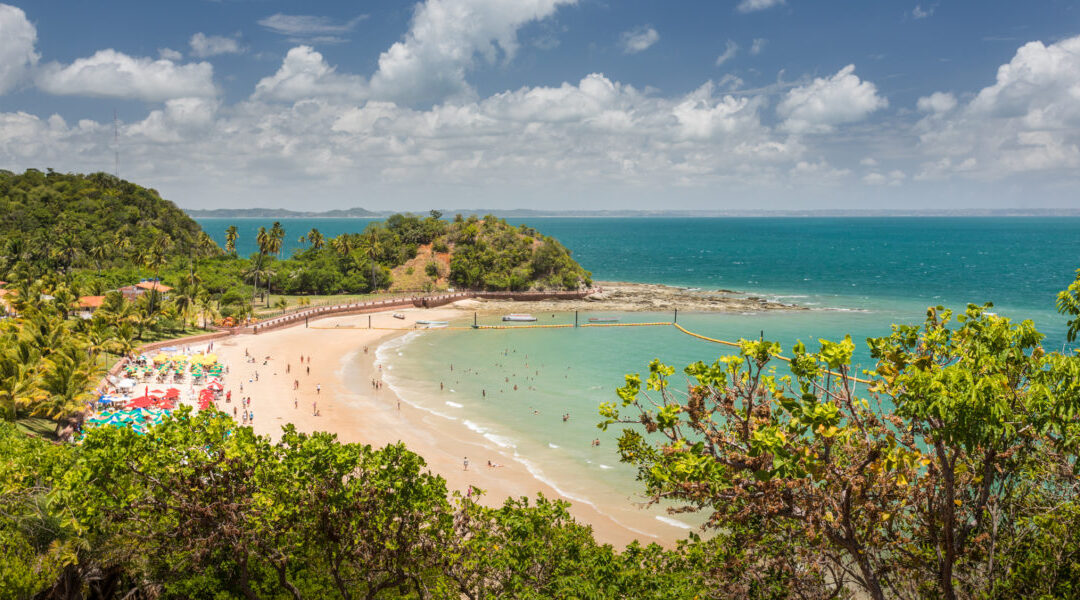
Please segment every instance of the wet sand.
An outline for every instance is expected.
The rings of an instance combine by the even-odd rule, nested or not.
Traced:
[[[278,439],[283,425],[293,423],[301,432],[325,431],[337,434],[341,441],[366,443],[378,448],[399,441],[425,458],[429,468],[446,479],[450,489],[467,493],[469,486],[485,490],[484,503],[499,507],[507,497],[535,497],[538,492],[549,498],[562,498],[572,502],[571,513],[581,522],[592,525],[597,540],[621,547],[635,539],[671,545],[687,532],[657,520],[658,509],[644,511],[626,502],[626,506],[604,507],[604,513],[586,503],[563,497],[555,488],[534,477],[525,466],[460,422],[438,417],[400,400],[387,385],[375,390],[370,382],[381,377],[375,351],[382,342],[406,332],[367,328],[368,314],[318,320],[310,328],[294,327],[256,335],[235,336],[214,344],[217,355],[231,367],[225,388],[232,391],[233,403],[220,406],[231,413],[239,398],[250,396],[256,432]],[[411,328],[416,319],[453,320],[472,315],[456,308],[399,310],[407,319],[394,319],[391,312],[372,314],[373,328]],[[245,349],[257,360],[253,363],[246,362]],[[489,469],[488,460],[504,466]],[[319,416],[313,416],[313,402],[317,404]],[[463,457],[469,458],[468,470],[464,470]],[[310,362],[300,363],[300,356],[310,357]],[[299,388],[293,391],[294,381],[299,381]]]

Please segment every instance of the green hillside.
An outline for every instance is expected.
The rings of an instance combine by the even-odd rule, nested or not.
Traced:
[[[19,262],[46,270],[68,271],[74,268],[102,268],[145,263],[155,255],[210,256],[220,253],[220,249],[202,231],[199,225],[171,202],[163,199],[155,191],[104,173],[84,175],[29,170],[22,174],[0,171],[0,270],[6,271]]]

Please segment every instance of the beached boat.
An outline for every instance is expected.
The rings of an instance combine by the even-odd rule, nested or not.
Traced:
[[[397,319],[399,319],[403,320],[407,317],[402,313],[394,313],[392,316]]]
[[[616,323],[620,321],[620,319],[612,317],[595,317],[587,319],[591,323]]]
[[[535,322],[537,319],[533,315],[527,314],[516,313],[503,316],[502,320],[505,322]]]

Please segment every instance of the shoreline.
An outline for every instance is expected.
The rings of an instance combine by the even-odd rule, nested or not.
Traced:
[[[487,315],[500,314],[507,312],[631,312],[670,312],[676,310],[687,312],[738,313],[780,311],[806,311],[810,308],[796,304],[787,304],[768,299],[760,295],[724,289],[707,290],[646,283],[595,281],[594,286],[600,290],[580,299],[513,300],[470,299],[453,302],[454,307]]]
[[[232,369],[225,383],[235,399],[250,396],[255,417],[253,427],[257,433],[279,440],[283,424],[290,423],[303,432],[324,431],[335,433],[342,442],[357,442],[379,447],[399,441],[424,458],[430,470],[446,479],[448,488],[467,494],[470,487],[485,490],[482,503],[500,507],[507,497],[536,497],[537,493],[571,502],[570,513],[580,522],[591,525],[598,541],[622,547],[634,540],[671,546],[688,531],[660,518],[667,514],[659,509],[643,510],[630,504],[613,516],[588,500],[568,495],[527,464],[526,457],[515,457],[511,449],[499,446],[461,420],[443,416],[404,400],[388,385],[373,389],[371,379],[382,379],[377,351],[384,343],[406,336],[409,332],[359,328],[349,325],[367,323],[367,314],[327,318],[319,329],[290,327],[253,336],[236,336],[215,342],[215,351]],[[395,310],[406,315],[405,322],[393,318],[390,311],[370,314],[376,327],[399,327],[411,325],[417,318],[436,320],[465,319],[469,314],[455,307]],[[253,363],[245,362],[245,349],[258,359]],[[311,363],[299,363],[300,355],[310,356]],[[489,469],[486,464],[489,460],[503,466]],[[317,403],[320,416],[313,416],[313,402]],[[220,407],[230,412],[237,402]],[[467,456],[471,464],[464,470],[463,459]]]

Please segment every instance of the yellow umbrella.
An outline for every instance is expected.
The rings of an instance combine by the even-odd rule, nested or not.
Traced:
[[[155,356],[154,355],[153,361],[156,363],[163,363],[167,361],[169,357],[165,353],[160,353]]]

